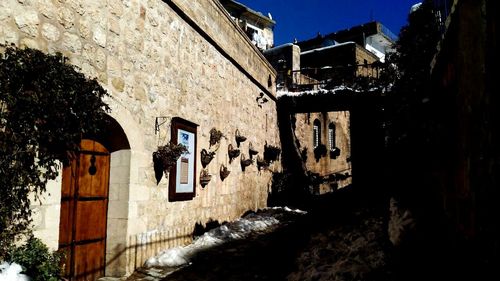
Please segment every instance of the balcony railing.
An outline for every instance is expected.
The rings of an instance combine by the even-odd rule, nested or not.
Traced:
[[[338,86],[354,86],[360,83],[368,83],[379,79],[382,70],[382,66],[379,62],[375,64],[368,64],[341,66],[327,66],[319,68],[303,68],[299,70],[291,71],[292,70],[278,72],[278,88],[285,89],[292,91],[312,90],[320,88],[332,88]]]

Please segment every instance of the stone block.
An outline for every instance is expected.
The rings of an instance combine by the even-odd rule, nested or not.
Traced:
[[[21,31],[25,33],[31,37],[37,37],[38,35],[38,27],[40,22],[38,14],[35,10],[25,10],[21,13],[17,14],[14,18],[16,24]]]
[[[72,10],[66,7],[61,7],[58,12],[58,21],[65,29],[69,29],[73,27],[75,23],[75,16]]]
[[[112,83],[112,84],[115,89],[119,92],[123,92],[125,85],[125,83],[122,78],[116,77],[111,79]]]
[[[30,48],[37,49],[41,48],[41,46],[38,41],[31,38],[24,38],[20,40],[20,47],[25,47]]]
[[[121,201],[110,200],[108,204],[108,218],[115,219],[124,219],[128,218],[128,206],[127,202]]]
[[[42,36],[47,40],[53,42],[58,41],[60,38],[60,34],[61,36],[59,29],[55,26],[49,23],[44,23],[42,26]]]
[[[79,36],[75,34],[67,32],[66,31],[63,35],[62,42],[62,47],[66,50],[74,54],[80,54],[82,50],[82,43]]]
[[[98,45],[102,47],[106,47],[106,31],[102,28],[98,26],[96,26],[93,30],[93,41],[97,43]]]

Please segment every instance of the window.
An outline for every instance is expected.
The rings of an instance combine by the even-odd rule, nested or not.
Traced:
[[[321,142],[320,140],[321,136],[321,124],[319,120],[317,118],[313,123],[313,147],[315,148],[319,146]]]
[[[340,154],[340,150],[336,145],[336,127],[334,123],[330,123],[328,127],[328,142],[330,154],[330,158],[332,159],[336,159]]]
[[[170,173],[169,188],[169,201],[177,201],[190,200],[195,197],[196,185],[196,151],[197,125],[191,122],[175,116],[172,120],[171,129],[171,141],[177,144],[182,144],[187,147],[188,152],[180,156]]]
[[[333,151],[336,147],[336,128],[334,124],[335,123],[330,123],[328,127],[329,148],[330,151]]]

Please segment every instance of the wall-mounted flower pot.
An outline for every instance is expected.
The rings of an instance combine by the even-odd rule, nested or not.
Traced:
[[[203,188],[210,182],[212,176],[210,175],[206,169],[202,169],[202,170],[200,174],[200,183]]]
[[[204,169],[210,162],[211,162],[215,155],[215,152],[209,152],[205,149],[202,149],[201,154],[201,162]]]
[[[247,159],[246,160],[245,155],[246,154],[242,153],[240,160],[242,171],[245,171],[245,168],[250,165],[253,164],[253,160],[251,159]]]
[[[269,145],[268,145],[266,141],[264,148],[264,160],[265,160],[269,163],[274,162],[272,161],[277,161],[281,152],[281,149],[275,146]]]
[[[254,149],[252,142],[250,142],[249,145],[249,154],[251,160],[255,154],[256,156],[258,153],[258,151]]]
[[[259,156],[257,156],[257,166],[259,171],[267,169],[269,167],[269,163],[263,159]]]
[[[332,159],[336,159],[340,154],[340,149],[336,147],[335,147],[331,150],[330,151],[330,158]]]
[[[318,146],[313,149],[315,150],[313,150],[316,161],[317,162],[318,162],[320,158],[326,156],[327,150],[325,145],[323,144],[319,144]]]
[[[210,131],[210,138],[209,142],[210,146],[211,147],[215,145],[220,143],[220,139],[224,136],[221,131],[217,130],[216,128],[212,128]]]
[[[188,152],[185,146],[181,144],[173,144],[171,141],[168,145],[160,146],[158,147],[157,151],[153,152],[152,157],[153,155],[153,160],[155,175],[156,180],[158,185],[164,173],[166,178],[170,169],[176,162],[179,157],[184,153]]]
[[[240,150],[238,149],[233,149],[233,148],[232,144],[229,144],[228,147],[228,153],[229,159],[229,163],[232,163],[232,160],[240,155]]]
[[[220,171],[220,177],[222,181],[229,176],[230,172],[224,164],[221,164]]]
[[[237,147],[240,147],[240,143],[246,141],[247,138],[241,135],[240,134],[238,129],[236,129],[235,136],[236,141],[237,145]]]

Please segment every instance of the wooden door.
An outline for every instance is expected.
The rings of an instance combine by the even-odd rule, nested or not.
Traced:
[[[91,140],[81,140],[81,150],[76,160],[63,169],[59,243],[59,248],[65,255],[65,277],[71,280],[93,281],[104,276],[105,265],[106,233],[109,180],[109,166],[110,156],[106,148],[98,142]]]

